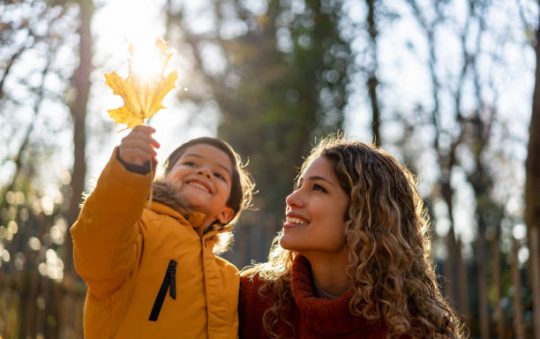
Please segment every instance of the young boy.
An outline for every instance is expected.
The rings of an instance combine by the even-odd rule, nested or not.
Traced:
[[[74,258],[77,271],[88,285],[84,316],[84,338],[236,338],[238,324],[237,309],[239,280],[236,267],[212,252],[221,244],[220,235],[231,231],[231,223],[249,203],[253,187],[251,179],[243,169],[239,157],[227,143],[215,138],[194,139],[178,147],[167,159],[164,178],[152,183],[154,171],[150,169],[150,163],[155,167],[157,142],[151,137],[155,130],[148,126],[138,126],[131,131],[114,151],[110,161],[102,172],[95,188],[84,204],[78,219],[71,229],[74,247]],[[151,187],[154,193],[151,208],[146,208]]]

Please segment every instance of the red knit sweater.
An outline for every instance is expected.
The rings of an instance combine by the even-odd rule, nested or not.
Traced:
[[[293,264],[291,276],[291,291],[292,297],[290,309],[285,313],[284,317],[294,328],[294,336],[290,327],[281,319],[274,329],[280,338],[300,338],[304,339],[327,338],[345,339],[350,338],[361,339],[359,338],[372,339],[385,338],[386,332],[385,328],[380,324],[367,323],[365,319],[354,316],[350,313],[348,304],[352,294],[352,290],[335,299],[318,298],[314,294],[310,279],[311,273],[310,265],[306,258],[298,255]],[[258,291],[263,282],[257,275],[253,279],[243,276],[241,282],[239,309],[240,322],[239,331],[240,338],[253,339],[270,337],[265,332],[262,320],[264,312],[271,306],[275,296],[273,291],[267,291],[263,297]]]

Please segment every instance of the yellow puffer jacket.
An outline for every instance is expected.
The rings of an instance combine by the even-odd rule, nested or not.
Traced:
[[[214,231],[202,236],[201,225],[204,216],[200,214],[188,215],[189,223],[181,214],[164,204],[153,202],[151,209],[145,208],[153,177],[149,174],[143,175],[127,171],[114,155],[103,171],[94,190],[85,202],[78,219],[71,229],[74,247],[74,258],[77,271],[88,285],[84,314],[84,330],[86,339],[130,338],[237,338],[238,321],[237,312],[239,285],[238,270],[230,263],[212,253]]]

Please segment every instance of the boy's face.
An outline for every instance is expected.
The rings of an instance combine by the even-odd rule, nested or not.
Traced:
[[[226,153],[213,146],[205,144],[197,144],[187,148],[184,153],[165,177],[165,181],[176,189],[176,190],[186,202],[189,208],[207,215],[207,219],[218,220],[222,223],[226,223],[234,217],[234,210],[226,205],[231,192],[232,168],[232,163]]]

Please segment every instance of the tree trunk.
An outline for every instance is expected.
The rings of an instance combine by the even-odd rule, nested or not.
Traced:
[[[521,300],[521,282],[519,270],[519,263],[518,256],[519,244],[517,240],[512,237],[512,258],[511,271],[513,291],[512,300],[512,309],[513,313],[514,337],[517,339],[525,339],[525,329],[523,319],[522,307]]]
[[[494,254],[493,267],[495,303],[495,310],[497,330],[498,338],[504,339],[505,327],[505,322],[504,311],[501,303],[502,301],[502,293],[501,289],[502,283],[501,278],[500,255],[500,236],[499,234],[494,238],[493,245],[493,252]]]
[[[533,293],[533,308],[534,312],[533,317],[535,339],[540,339],[540,278],[539,261],[538,257],[540,253],[538,238],[538,233],[537,228],[530,228],[530,256],[531,262],[530,266],[532,267],[531,272],[531,282]]]
[[[379,81],[377,77],[378,62],[377,43],[378,31],[377,27],[376,6],[376,0],[366,0],[366,4],[368,8],[367,19],[368,31],[370,40],[369,42],[370,46],[371,62],[368,71],[367,87],[372,111],[372,135],[373,143],[377,145],[381,144],[380,126],[381,122],[380,114],[380,110],[377,92],[377,88],[379,84]]]
[[[21,338],[31,338],[35,337],[36,325],[36,303],[39,275],[37,271],[29,268],[32,267],[33,260],[31,260],[30,264],[26,264],[27,269],[21,272],[20,272],[22,279],[22,288],[20,291],[21,304],[20,302],[21,312],[20,328],[19,333]]]
[[[529,244],[540,243],[540,233],[538,230],[540,227],[540,199],[538,199],[538,193],[540,190],[540,23],[536,32],[536,40],[535,51],[536,59],[535,82],[532,104],[532,112],[529,133],[528,155],[526,162],[525,199],[525,218],[529,232]],[[540,281],[533,279],[533,290],[536,294],[534,300],[535,337],[540,338],[540,306],[540,302],[538,294],[540,291]],[[539,260],[531,260],[530,268],[532,272],[538,272],[540,268]],[[531,238],[535,235],[535,239]]]
[[[471,319],[470,315],[469,302],[469,288],[467,276],[467,264],[464,260],[463,256],[462,241],[458,237],[457,242],[457,247],[456,264],[458,272],[459,284],[459,311],[463,316],[466,322],[470,323]]]
[[[447,252],[447,256],[444,265],[444,275],[446,279],[444,287],[444,292],[446,297],[454,307],[461,310],[461,305],[457,305],[457,296],[456,291],[458,278],[457,273],[457,256],[458,258],[456,237],[454,223],[454,217],[453,200],[454,192],[451,185],[451,177],[453,164],[449,164],[448,167],[440,163],[441,173],[448,173],[441,176],[440,181],[442,198],[446,204],[448,211],[448,218],[450,222],[450,225],[448,233],[445,238],[445,243]]]
[[[485,233],[480,231],[477,237],[477,258],[478,278],[479,300],[480,328],[480,337],[483,339],[490,339],[489,329],[490,325],[489,318],[489,304],[487,292],[487,274],[485,264],[486,256]],[[479,229],[482,228],[479,224]]]
[[[92,1],[86,0],[79,0],[80,16],[80,22],[79,33],[80,37],[79,50],[79,66],[75,71],[73,79],[76,92],[76,96],[71,107],[71,112],[73,123],[74,161],[71,176],[71,194],[70,201],[66,217],[69,226],[75,221],[79,212],[79,206],[84,188],[86,169],[85,149],[86,145],[86,124],[87,106],[90,88],[90,77],[92,70],[92,41],[91,24],[93,13],[93,5]],[[74,272],[72,256],[72,243],[69,234],[65,243],[64,272],[65,276],[73,276]]]
[[[86,146],[86,126],[87,106],[90,89],[90,76],[93,68],[92,63],[92,41],[91,25],[94,9],[92,0],[79,0],[80,19],[79,34],[79,65],[74,74],[73,79],[76,95],[71,107],[71,112],[73,123],[74,161],[71,176],[71,193],[69,205],[66,215],[68,225],[72,224],[77,218],[85,182],[86,170],[85,150]],[[76,326],[80,319],[75,318],[80,316],[80,310],[74,308],[78,306],[73,299],[65,301],[72,306],[64,311],[59,322],[62,327],[61,332],[61,337],[82,337],[82,328]],[[67,290],[71,290],[75,284],[76,276],[74,270],[72,241],[68,230],[65,243],[64,264],[64,277],[63,284]],[[65,299],[72,299],[72,295],[67,295]],[[70,335],[63,336],[66,332]]]

